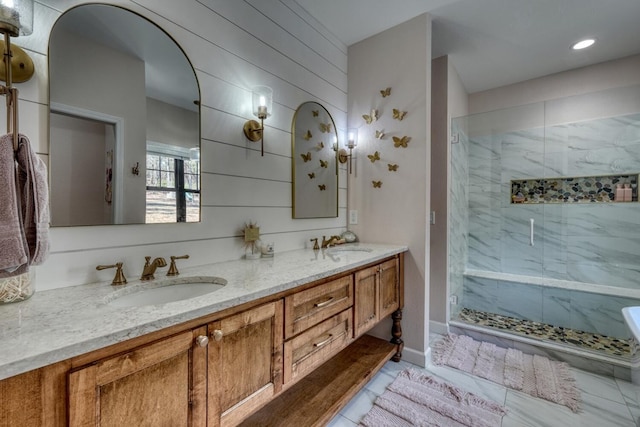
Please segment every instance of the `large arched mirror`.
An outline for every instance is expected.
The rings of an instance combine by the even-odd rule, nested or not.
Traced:
[[[293,118],[292,133],[292,170],[293,184],[292,188],[293,202],[293,218],[313,218],[338,217],[338,170],[336,154],[334,147],[337,142],[337,134],[334,121],[330,114],[321,104],[314,102],[306,102],[299,106]]]
[[[70,9],[59,18],[52,30],[49,45],[50,105],[50,159],[51,223],[55,226],[195,222],[200,221],[200,93],[194,70],[181,48],[161,29],[146,18],[120,7],[102,4],[86,4]]]

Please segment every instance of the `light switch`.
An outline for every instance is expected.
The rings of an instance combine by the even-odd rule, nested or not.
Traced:
[[[358,224],[358,211],[356,210],[350,210],[349,213],[349,223],[350,225],[354,225]]]

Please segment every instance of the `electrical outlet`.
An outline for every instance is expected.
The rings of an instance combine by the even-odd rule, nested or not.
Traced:
[[[358,224],[358,211],[356,210],[350,210],[349,213],[349,223],[350,225],[354,225]]]
[[[453,305],[457,305],[458,303],[458,299],[457,295],[451,295],[449,299],[452,306]]]

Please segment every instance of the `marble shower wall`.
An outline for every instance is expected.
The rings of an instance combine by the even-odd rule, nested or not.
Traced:
[[[640,289],[637,279],[640,272],[640,217],[637,203],[533,204],[510,204],[511,180],[553,177],[569,177],[634,174],[640,173],[640,114],[620,116],[544,127],[540,126],[524,130],[499,132],[470,137],[468,148],[468,250],[467,269],[540,277],[632,289]],[[621,336],[619,305],[629,305],[618,298],[594,294],[579,295],[579,291],[545,288],[508,282],[479,284],[477,279],[465,278],[463,295],[464,306],[509,315],[515,314],[534,320],[553,319],[555,324]],[[491,301],[489,288],[501,288],[495,296],[503,299]],[[530,244],[530,219],[534,220],[534,246]],[[493,123],[499,123],[497,113],[490,113]],[[452,177],[455,186],[457,176]]]

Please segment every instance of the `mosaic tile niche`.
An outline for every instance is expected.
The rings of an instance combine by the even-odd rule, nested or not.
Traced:
[[[628,185],[632,194],[630,201],[638,201],[638,174],[630,174],[626,175],[613,175],[580,177],[538,178],[518,180],[511,180],[511,204],[568,203],[600,203],[623,202],[616,197],[616,187]]]

